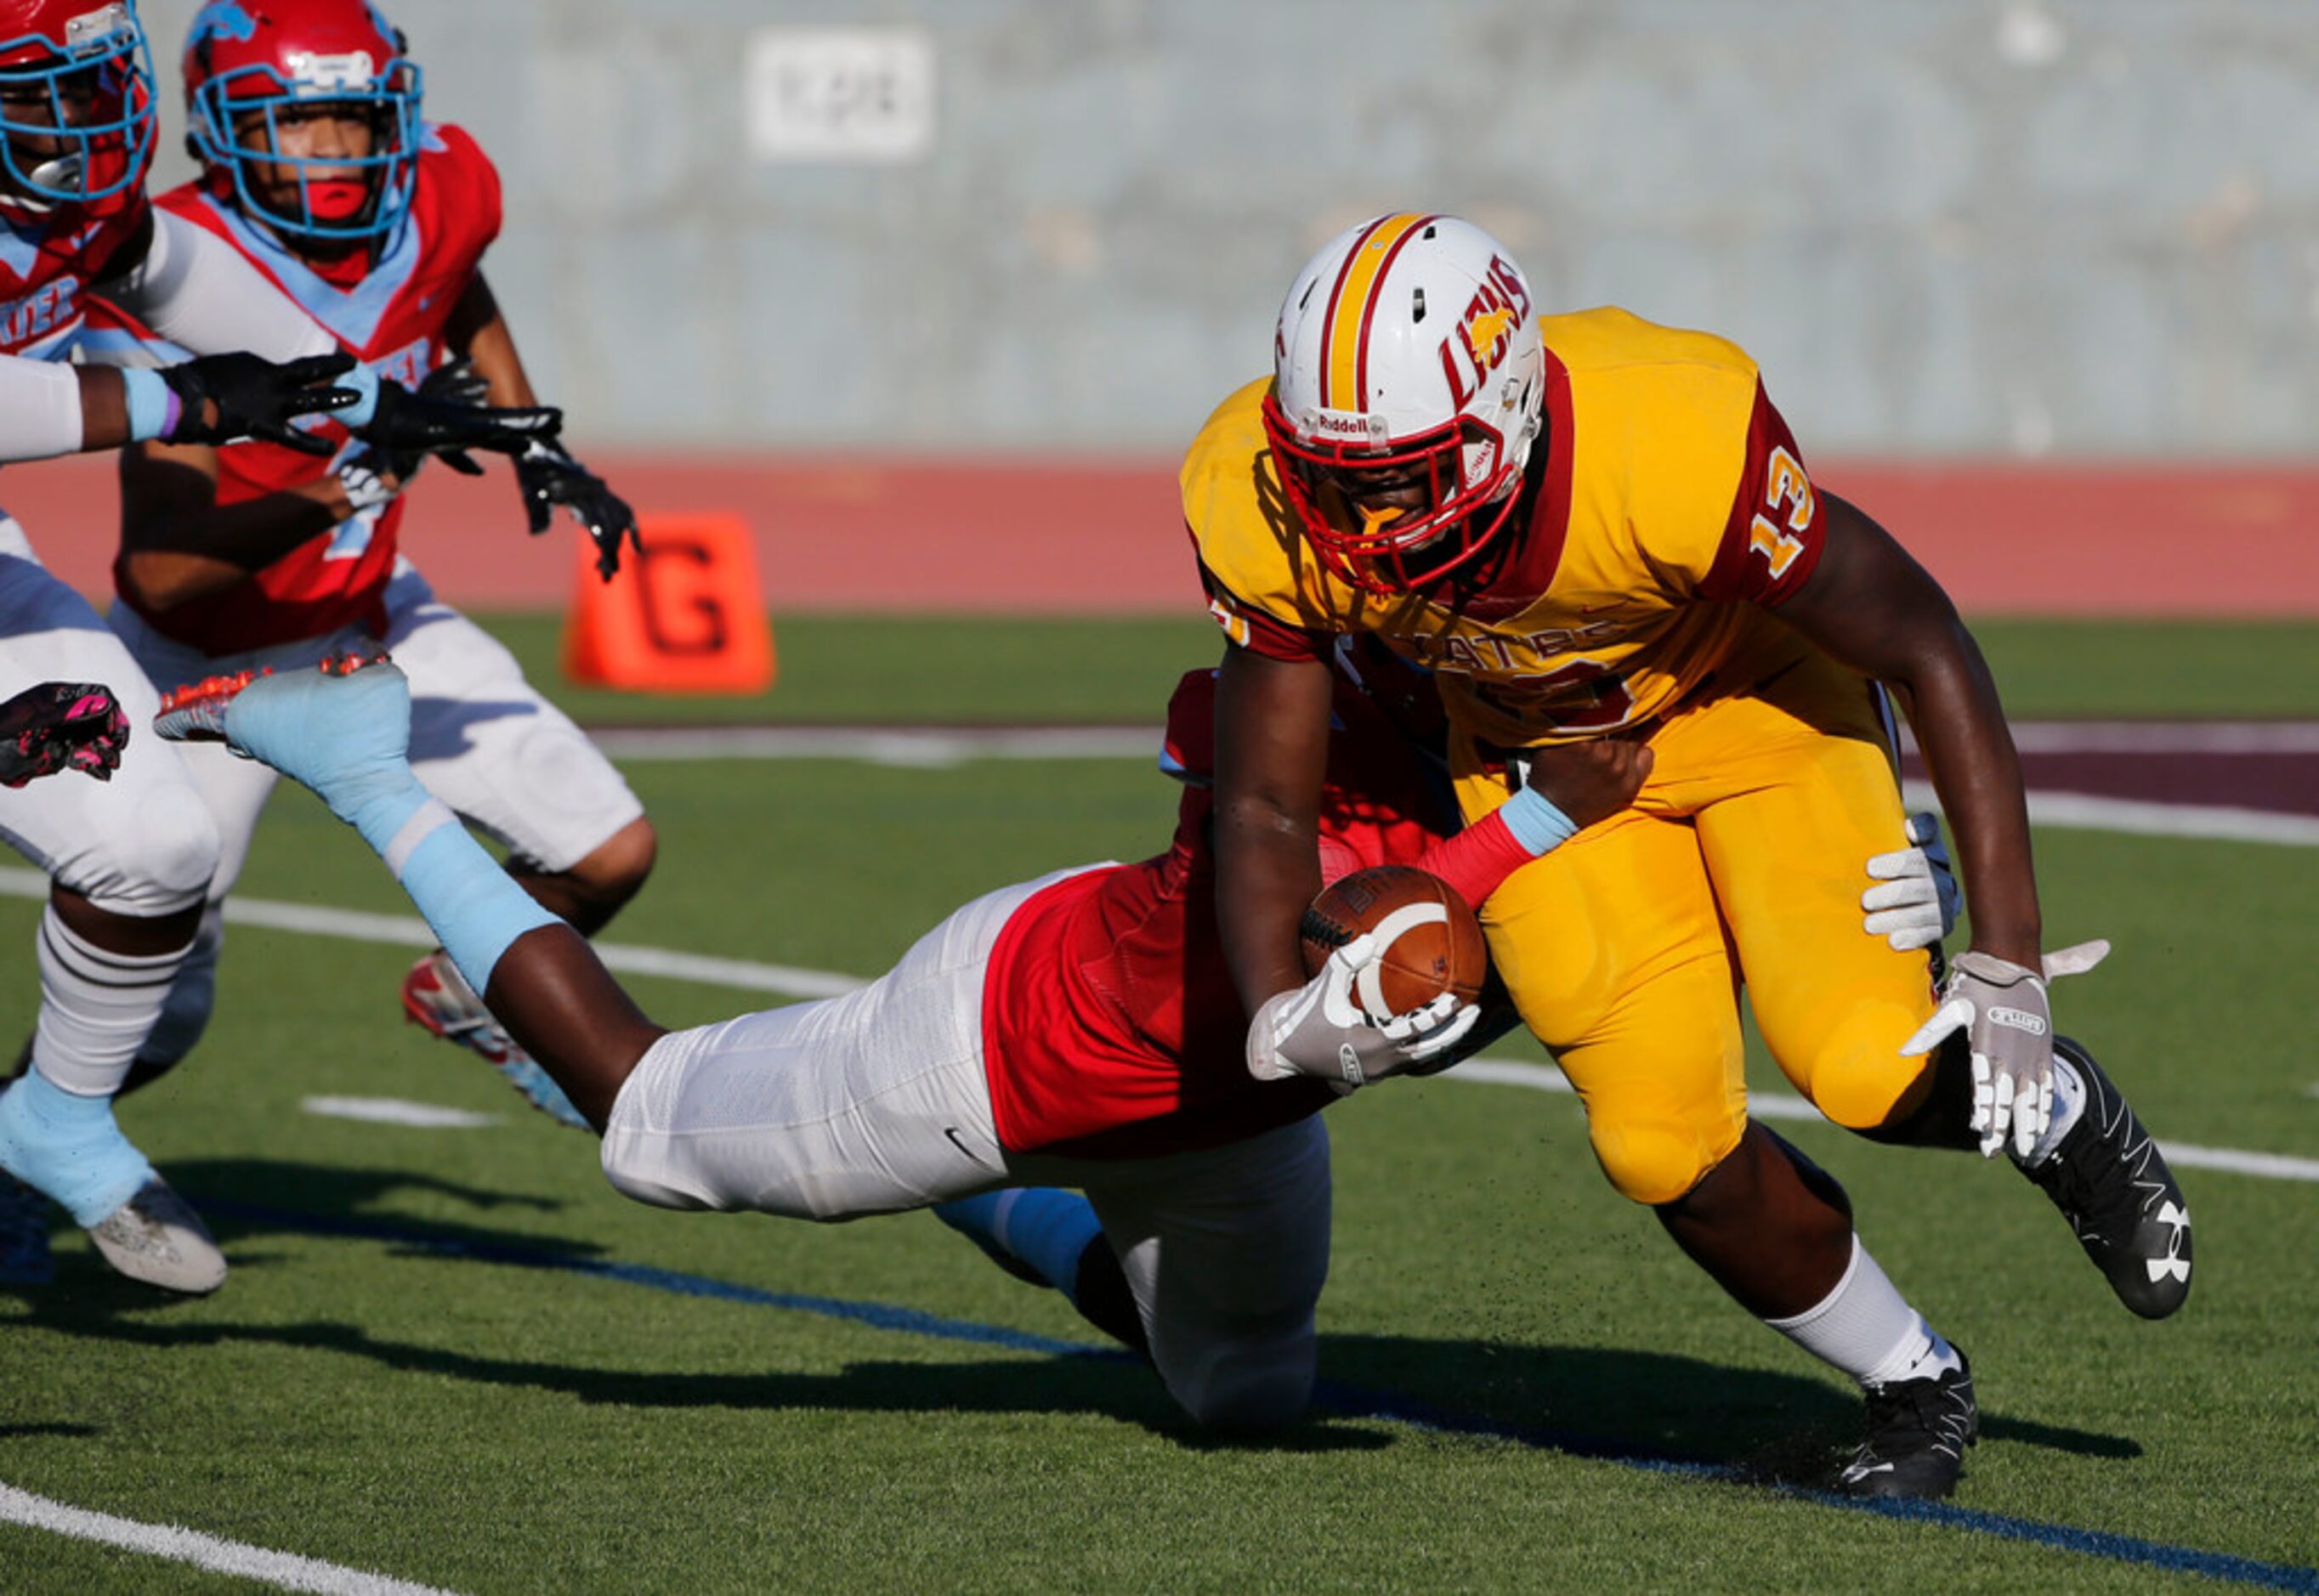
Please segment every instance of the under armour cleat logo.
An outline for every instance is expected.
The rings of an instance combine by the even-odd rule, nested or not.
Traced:
[[[2179,1256],[2181,1241],[2188,1228],[2187,1214],[2170,1200],[2161,1205],[2155,1220],[2171,1227],[2166,1258],[2144,1260],[2149,1281],[2153,1284],[2170,1276],[2179,1282],[2187,1283],[2190,1274],[2191,1264]]]

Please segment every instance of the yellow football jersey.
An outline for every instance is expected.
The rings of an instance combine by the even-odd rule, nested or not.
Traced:
[[[1823,520],[1791,436],[1763,393],[1755,364],[1735,345],[1709,334],[1659,327],[1612,307],[1542,319],[1547,374],[1544,479],[1529,519],[1501,535],[1511,545],[1472,583],[1456,577],[1416,593],[1365,592],[1326,570],[1284,499],[1259,419],[1268,379],[1238,391],[1205,423],[1180,472],[1183,503],[1217,618],[1236,643],[1286,658],[1318,654],[1329,635],[1371,631],[1400,655],[1435,673],[1451,720],[1478,738],[1510,747],[1575,740],[1653,719],[1681,701],[1742,644],[1776,627],[1761,612],[1799,587],[1818,558]]]

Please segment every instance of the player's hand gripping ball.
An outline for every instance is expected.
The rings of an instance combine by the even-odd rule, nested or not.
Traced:
[[[1453,888],[1430,873],[1407,866],[1387,865],[1354,871],[1324,888],[1306,911],[1300,926],[1307,973],[1317,975],[1332,952],[1364,934],[1374,938],[1378,951],[1355,983],[1355,995],[1368,1017],[1380,1023],[1426,1006],[1447,991],[1466,1004],[1477,999],[1489,969],[1486,944],[1475,915]]]

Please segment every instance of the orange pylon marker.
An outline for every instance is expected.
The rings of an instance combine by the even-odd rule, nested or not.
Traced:
[[[639,518],[643,549],[626,549],[617,573],[608,583],[597,573],[594,546],[585,537],[574,538],[575,600],[567,615],[563,641],[563,671],[575,683],[653,692],[746,695],[762,692],[774,683],[776,666],[771,626],[759,590],[753,545],[744,521],[731,514],[648,515]]]

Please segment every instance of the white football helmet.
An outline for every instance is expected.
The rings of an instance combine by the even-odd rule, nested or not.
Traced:
[[[1263,415],[1283,490],[1319,555],[1340,577],[1371,591],[1397,592],[1437,579],[1480,555],[1511,523],[1526,461],[1543,422],[1544,356],[1532,296],[1522,273],[1501,245],[1482,229],[1455,217],[1403,213],[1377,217],[1335,238],[1299,273],[1281,309],[1276,332],[1276,382]]]

